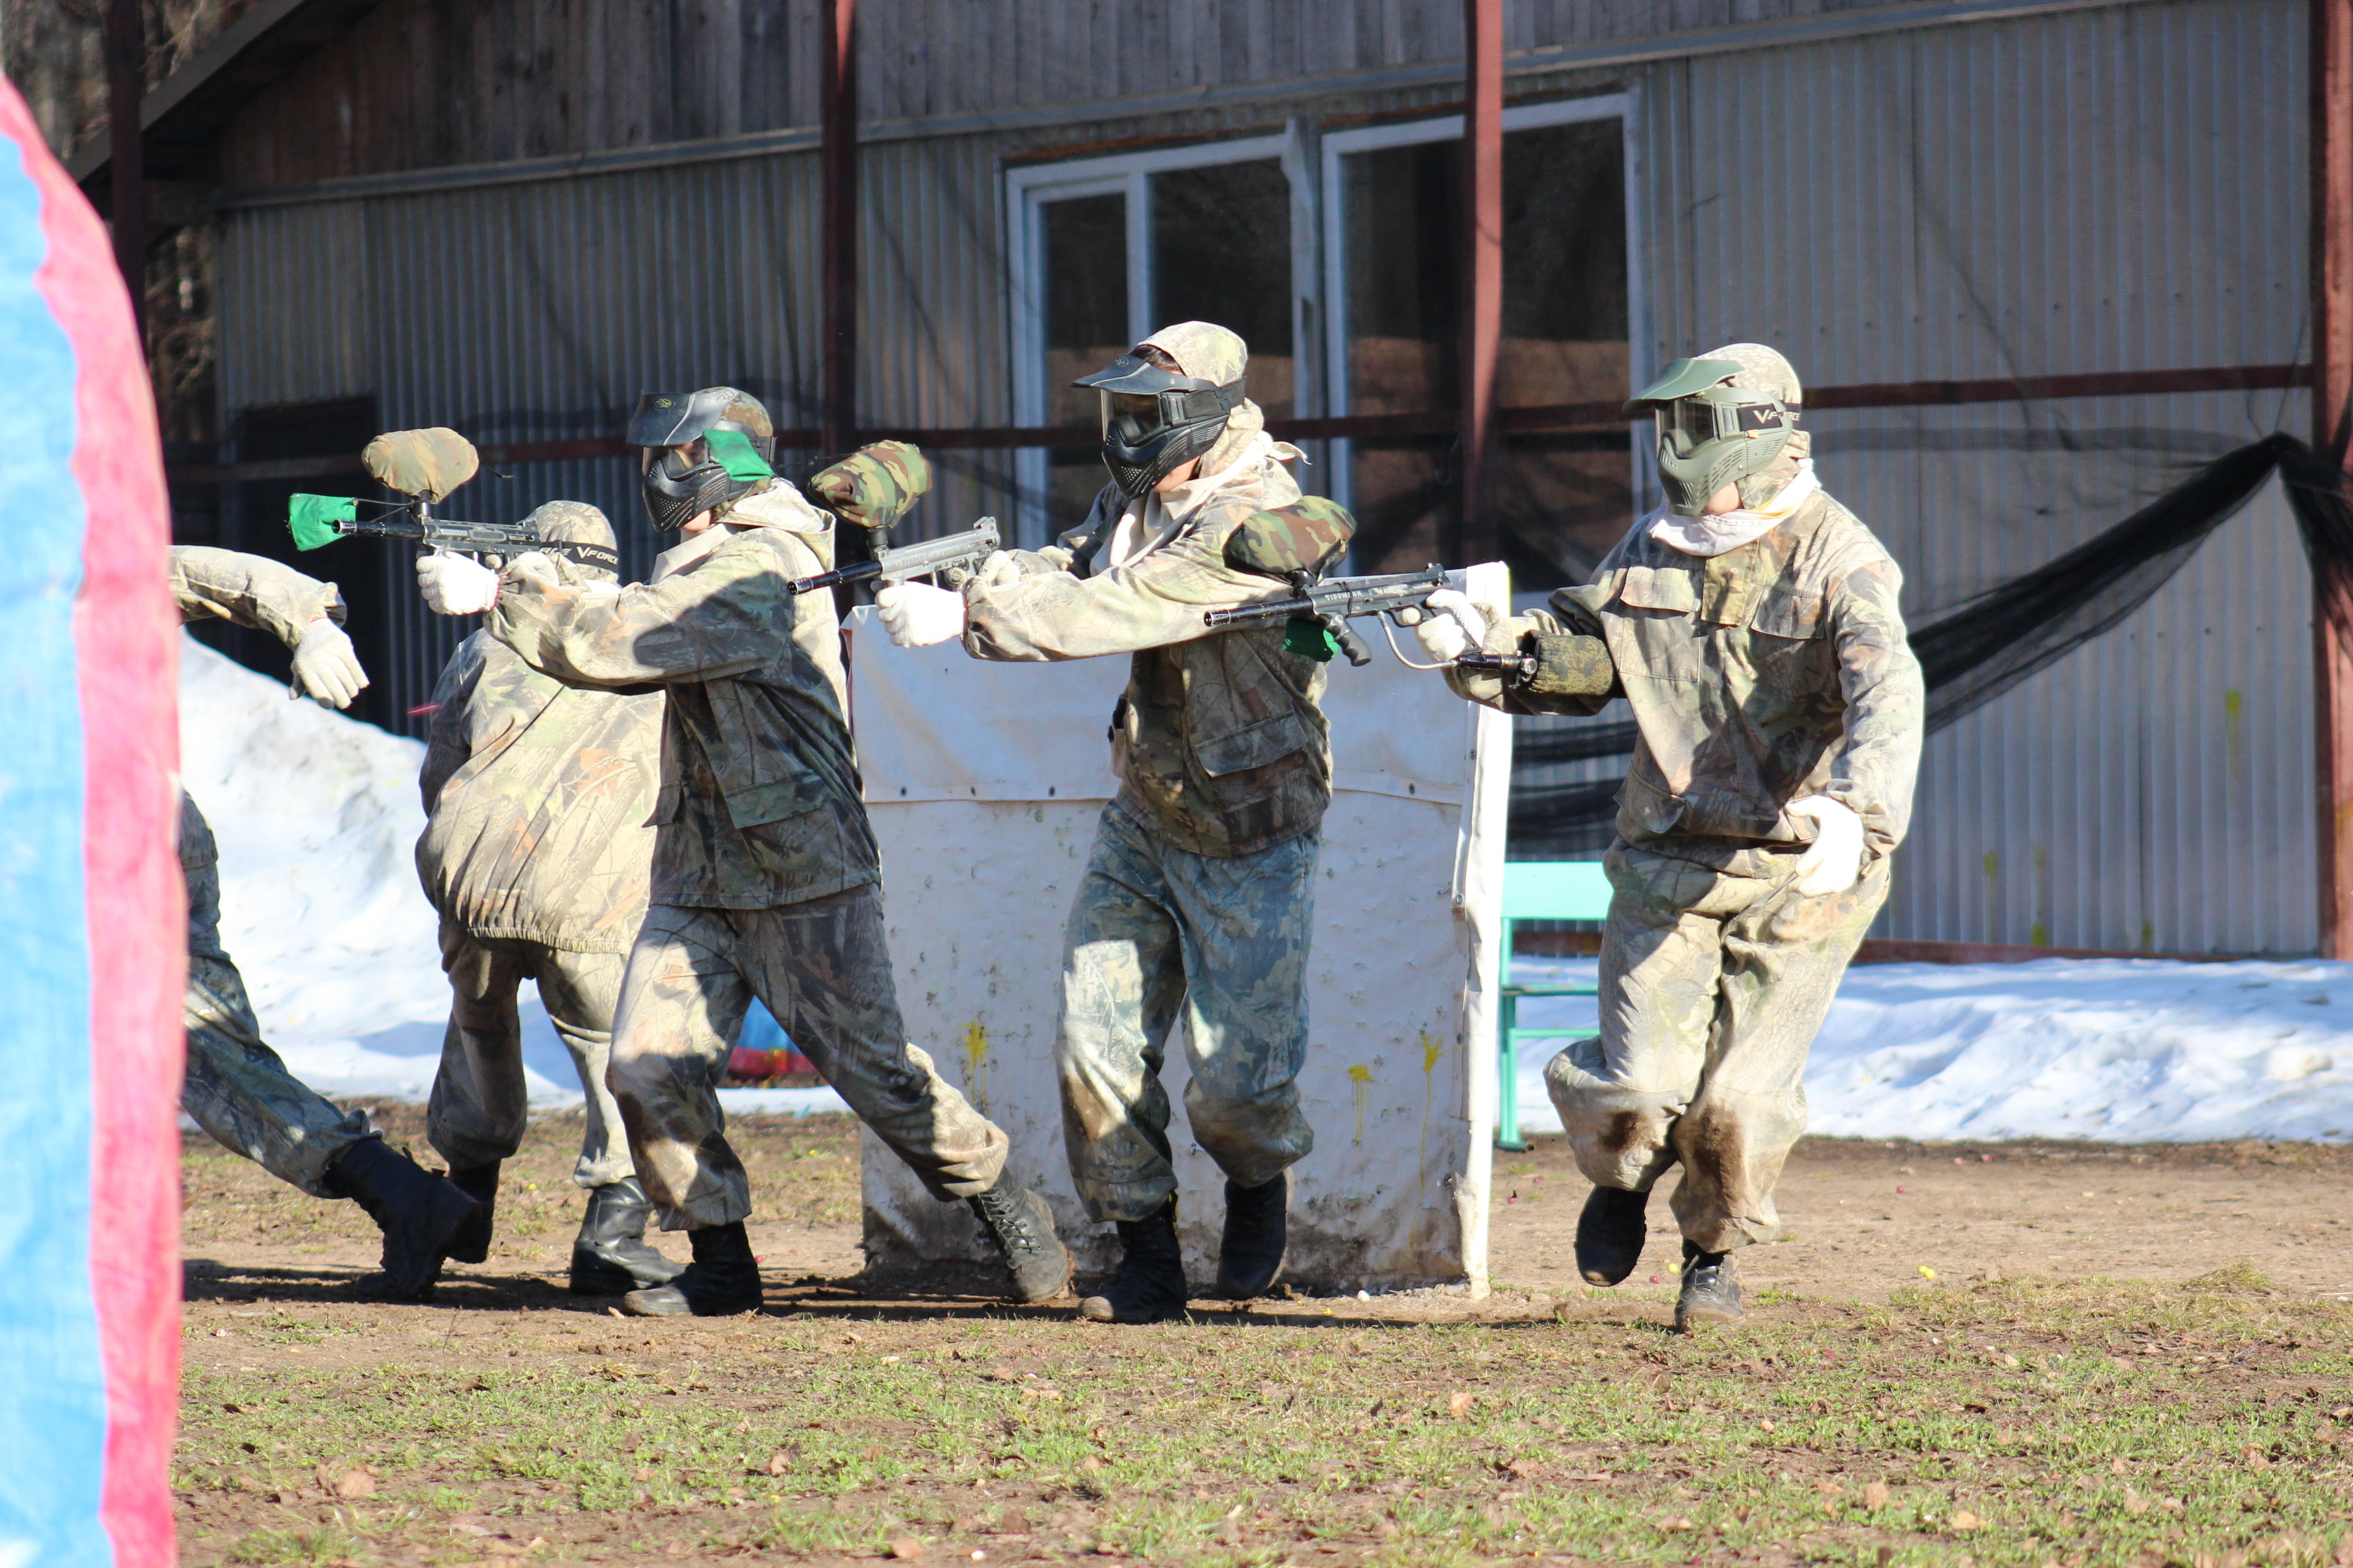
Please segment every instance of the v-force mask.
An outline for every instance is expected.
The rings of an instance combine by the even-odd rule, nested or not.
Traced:
[[[1781,456],[1797,426],[1802,395],[1794,373],[1778,352],[1757,344],[1736,344],[1708,356],[1677,360],[1625,406],[1629,417],[1647,411],[1654,416],[1659,471],[1671,512],[1697,518],[1723,488],[1771,467]]]
[[[1100,397],[1103,458],[1116,486],[1131,500],[1144,497],[1177,467],[1208,452],[1225,430],[1229,414],[1244,402],[1244,383],[1240,376],[1225,384],[1162,369],[1134,352],[1120,356],[1109,368],[1071,384],[1097,390]]]
[[[658,531],[675,531],[705,510],[717,511],[765,489],[774,476],[775,444],[771,421],[762,403],[740,390],[723,385],[688,394],[642,393],[630,419],[627,441],[641,449],[641,491],[650,518]]]

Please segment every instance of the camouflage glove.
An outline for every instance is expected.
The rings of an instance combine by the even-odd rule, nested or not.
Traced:
[[[899,440],[872,443],[812,477],[807,488],[843,521],[874,531],[887,530],[898,522],[932,485],[928,463],[915,446]]]
[[[384,433],[370,442],[361,456],[369,475],[394,491],[436,502],[474,477],[480,465],[476,449],[465,437],[445,427]]]

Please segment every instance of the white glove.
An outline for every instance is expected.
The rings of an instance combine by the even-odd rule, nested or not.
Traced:
[[[1482,643],[1486,628],[1484,616],[1460,591],[1442,588],[1430,595],[1425,615],[1413,629],[1425,652],[1436,662],[1450,663]]]
[[[437,553],[418,557],[416,574],[427,605],[433,613],[448,616],[463,616],[485,613],[493,608],[499,596],[500,574],[465,556],[453,553]]]
[[[966,609],[964,595],[914,581],[886,586],[874,598],[880,621],[893,642],[902,647],[928,647],[961,637],[966,629]]]
[[[339,710],[347,708],[361,689],[369,684],[348,636],[330,619],[322,617],[311,622],[292,652],[292,667],[297,694],[308,695],[322,705]]]
[[[1841,892],[1852,887],[1860,878],[1864,847],[1863,826],[1858,815],[1841,803],[1827,796],[1816,795],[1791,802],[1787,809],[1791,816],[1809,818],[1816,824],[1818,836],[1800,858],[1796,887],[1800,895],[1815,897]]]

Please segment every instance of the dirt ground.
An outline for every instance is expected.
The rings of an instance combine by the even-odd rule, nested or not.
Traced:
[[[388,1307],[350,1298],[375,1252],[364,1215],[299,1194],[197,1137],[185,1153],[185,1418],[179,1479],[185,1561],[205,1563],[683,1562],[748,1556],[1247,1563],[1704,1560],[2192,1564],[2353,1559],[2353,1479],[2334,1445],[2353,1415],[2353,1248],[2345,1201],[2353,1150],[2294,1145],[1800,1144],[1778,1189],[1788,1238],[1743,1256],[1755,1319],[1734,1354],[1659,1333],[1671,1316],[1676,1243],[1662,1191],[1643,1268],[1620,1291],[1589,1291],[1573,1276],[1572,1228],[1586,1189],[1556,1138],[1495,1159],[1492,1291],[1201,1305],[1194,1324],[1118,1331],[1072,1324],[1070,1302],[1021,1311],[987,1300],[875,1300],[860,1289],[855,1129],[845,1120],[743,1120],[733,1130],[763,1211],[750,1229],[771,1288],[763,1318],[649,1325],[561,1289],[581,1198],[567,1178],[576,1121],[544,1120],[507,1173],[491,1259],[449,1271],[431,1304]],[[2242,1499],[2235,1479],[2266,1453],[2299,1477]],[[430,1163],[412,1111],[379,1118]],[[1698,1431],[1720,1462],[1687,1460]]]

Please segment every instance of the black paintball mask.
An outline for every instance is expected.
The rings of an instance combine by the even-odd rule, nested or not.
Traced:
[[[1094,389],[1100,395],[1103,458],[1117,488],[1133,501],[1145,496],[1178,466],[1208,452],[1225,430],[1230,413],[1245,401],[1242,379],[1222,385],[1159,367],[1134,352],[1120,356],[1109,368],[1073,382],[1071,385]]]
[[[760,401],[735,388],[721,386],[686,394],[642,393],[630,418],[627,440],[641,451],[641,493],[654,526],[663,531],[676,531],[704,510],[718,511],[765,489],[774,477],[775,440],[770,417]]]

